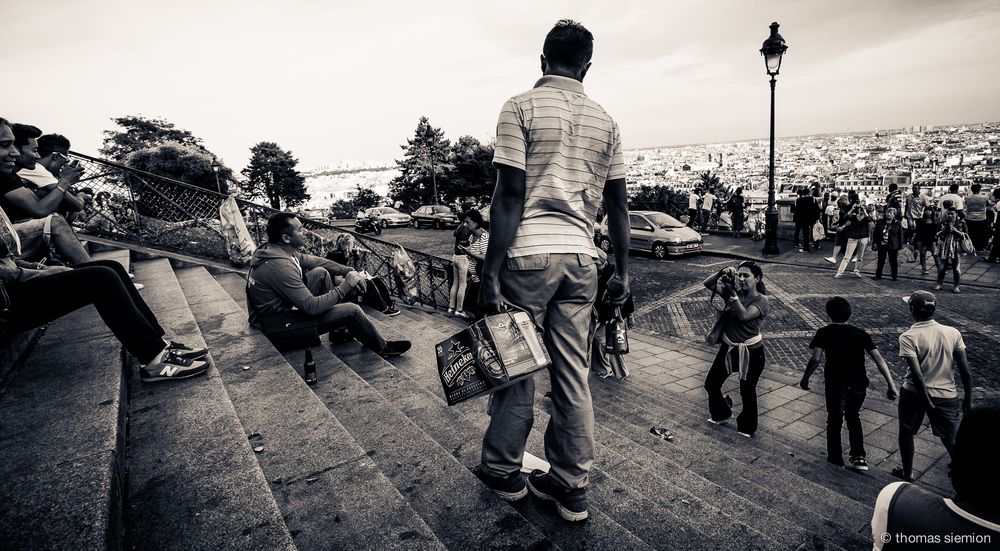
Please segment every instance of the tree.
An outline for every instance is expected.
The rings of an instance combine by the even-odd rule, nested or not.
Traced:
[[[450,141],[444,138],[443,130],[431,126],[427,117],[420,117],[413,139],[407,139],[407,144],[400,147],[405,151],[404,158],[396,161],[401,173],[390,184],[390,194],[396,199],[406,203],[437,203],[440,198],[438,186],[445,183],[444,177],[452,167],[449,161]]]
[[[216,156],[203,146],[201,140],[186,130],[177,128],[171,123],[163,119],[151,118],[132,115],[110,119],[120,128],[115,130],[105,130],[103,144],[99,151],[105,157],[113,161],[129,165],[132,154],[142,151],[152,150],[160,146],[171,146],[152,157],[167,155],[164,159],[158,160],[148,157],[133,162],[146,163],[147,169],[142,169],[156,174],[181,180],[187,183],[215,191],[228,192],[229,183],[233,181],[233,171],[216,160]],[[202,178],[201,170],[193,166],[186,168],[176,165],[178,159],[170,160],[175,154],[191,159],[196,152],[199,158],[208,158],[211,178]],[[215,174],[211,168],[213,164],[218,168],[218,187],[216,183]],[[197,177],[192,181],[178,174],[193,174]],[[166,172],[158,172],[162,167]],[[200,165],[192,160],[193,165]]]
[[[490,201],[496,185],[496,170],[492,163],[494,152],[494,143],[484,145],[475,138],[470,136],[463,136],[451,146],[451,163],[453,167],[449,174],[446,187],[442,193],[448,202],[459,197],[465,197],[477,201]]]
[[[190,145],[174,142],[166,142],[159,145],[135,151],[129,154],[124,163],[129,167],[180,181],[201,188],[216,191],[216,175],[213,169],[214,159],[205,151]],[[221,168],[219,174],[219,183],[222,193],[228,193],[228,181],[231,177],[231,171],[225,167],[225,178]]]
[[[702,189],[707,190],[713,190],[717,189],[720,185],[720,179],[718,175],[710,172],[712,171],[707,171],[700,174],[701,185]]]
[[[355,212],[368,209],[377,206],[382,203],[384,197],[380,195],[371,188],[369,187],[362,187],[359,183],[356,186],[356,193],[353,199],[353,208]]]
[[[212,156],[203,146],[200,139],[192,135],[189,131],[177,128],[171,123],[162,119],[148,118],[140,116],[127,116],[110,119],[122,129],[104,131],[103,145],[99,151],[104,157],[117,162],[123,162],[133,152],[154,147],[169,142],[194,147]]]
[[[297,206],[307,201],[310,197],[306,192],[303,178],[296,169],[297,161],[290,151],[284,151],[275,142],[260,142],[251,148],[251,158],[247,167],[241,171],[246,180],[239,185],[245,197],[249,199],[265,199],[272,208],[279,209]]]

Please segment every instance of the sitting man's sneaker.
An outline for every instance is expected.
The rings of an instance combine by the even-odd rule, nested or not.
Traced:
[[[868,471],[869,469],[867,461],[864,457],[851,457],[850,460],[850,469],[857,471]]]
[[[179,357],[169,350],[165,350],[160,361],[155,361],[140,368],[140,379],[144,382],[152,382],[177,379],[183,379],[206,373],[209,364],[203,360],[192,360]]]
[[[571,522],[582,521],[588,518],[586,488],[574,489],[563,489],[553,483],[548,473],[536,469],[528,477],[527,486],[534,495],[542,500],[554,503],[560,516],[564,519]]]
[[[410,341],[404,340],[399,341],[386,341],[386,345],[379,353],[380,356],[385,357],[389,357],[402,355],[410,349],[411,345]]]
[[[167,341],[167,350],[180,358],[192,360],[199,360],[204,358],[208,352],[208,348],[193,348],[182,343],[174,341]]]
[[[525,497],[528,492],[525,482],[525,477],[520,471],[516,471],[505,477],[497,477],[486,472],[479,466],[475,466],[472,471],[482,482],[502,499],[509,502],[515,502]]]
[[[392,305],[382,312],[383,314],[391,317],[396,316],[400,314],[400,310],[393,305]]]

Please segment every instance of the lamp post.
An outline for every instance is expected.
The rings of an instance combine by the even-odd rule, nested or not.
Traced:
[[[221,188],[218,175],[220,168],[220,166],[214,156],[211,167],[214,173],[217,187],[217,191],[221,194]]]
[[[787,48],[784,40],[778,32],[779,23],[773,22],[770,26],[770,36],[764,41],[760,52],[765,59],[766,72],[770,77],[771,102],[770,117],[770,156],[769,171],[768,204],[765,216],[765,243],[762,251],[762,255],[776,255],[780,253],[777,243],[778,212],[775,197],[774,169],[775,131],[775,91],[776,77],[779,73],[782,57]]]

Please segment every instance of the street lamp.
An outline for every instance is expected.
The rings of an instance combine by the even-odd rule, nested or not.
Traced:
[[[764,41],[760,52],[765,59],[766,71],[770,78],[771,99],[770,122],[770,153],[768,199],[768,205],[765,216],[765,242],[762,255],[776,255],[780,253],[777,243],[778,212],[775,200],[774,169],[775,129],[775,78],[779,73],[782,57],[787,48],[784,40],[778,32],[779,23],[773,22],[770,26],[770,36]]]
[[[221,188],[218,175],[220,168],[220,166],[214,156],[211,167],[214,173],[217,187],[217,191],[221,194]]]

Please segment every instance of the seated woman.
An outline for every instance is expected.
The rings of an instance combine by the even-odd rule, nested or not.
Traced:
[[[103,320],[129,353],[141,363],[140,378],[144,382],[189,378],[207,372],[208,364],[205,360],[207,348],[193,349],[180,343],[163,339],[164,331],[121,265],[115,261],[103,260],[84,263],[72,268],[56,266],[37,269],[14,259],[11,249],[16,253],[18,248],[11,238],[10,225],[0,219],[0,279],[10,299],[5,311],[0,312],[0,334],[21,332],[41,326],[82,307],[93,304]]]
[[[364,290],[354,297],[358,303],[367,305],[389,316],[396,316],[401,312],[397,309],[387,286],[381,277],[374,276],[367,281]],[[335,242],[334,248],[327,252],[325,257],[333,262],[359,270],[360,260],[356,240],[352,235],[345,233],[338,236]]]

